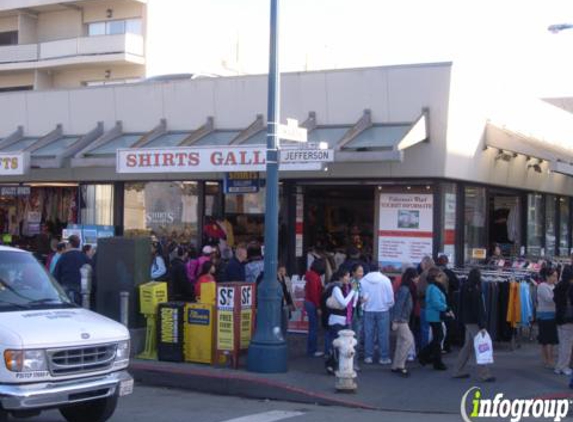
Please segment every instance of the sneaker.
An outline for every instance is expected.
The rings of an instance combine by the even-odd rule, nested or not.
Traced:
[[[315,357],[320,357],[324,356],[324,353],[319,351],[316,352],[312,355]]]
[[[554,373],[558,375],[563,375],[570,376],[573,374],[573,370],[569,369],[571,368],[566,368],[561,370],[557,369],[554,370]]]
[[[407,357],[407,361],[410,362],[412,362],[416,360],[416,356],[415,355],[411,355]]]
[[[368,357],[364,359],[364,363],[367,364],[371,364],[373,363],[373,359],[369,357]]]
[[[387,358],[383,359],[380,359],[379,362],[380,365],[388,365],[392,363],[391,359]]]

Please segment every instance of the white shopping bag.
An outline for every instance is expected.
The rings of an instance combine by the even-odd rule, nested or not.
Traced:
[[[479,332],[474,339],[474,347],[477,365],[491,364],[494,362],[493,355],[493,346],[491,338],[488,332]]]

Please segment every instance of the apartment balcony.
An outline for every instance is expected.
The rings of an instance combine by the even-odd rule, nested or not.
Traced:
[[[0,71],[35,69],[82,64],[126,63],[145,64],[144,51],[144,42],[142,36],[129,33],[124,34],[91,36],[45,42],[34,44],[4,46],[0,47]]]

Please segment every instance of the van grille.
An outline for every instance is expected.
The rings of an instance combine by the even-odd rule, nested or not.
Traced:
[[[115,344],[108,344],[86,347],[51,350],[48,351],[50,372],[54,376],[60,376],[105,370],[110,368],[115,358],[117,345]]]

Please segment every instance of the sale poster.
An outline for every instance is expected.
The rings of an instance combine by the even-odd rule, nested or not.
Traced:
[[[292,313],[288,325],[288,331],[292,333],[308,333],[308,318],[304,309],[305,289],[305,280],[299,278],[296,275],[291,278],[292,288],[291,295],[296,309]]]
[[[378,259],[382,271],[389,272],[401,272],[404,265],[417,265],[425,255],[432,255],[433,247],[433,194],[415,194],[389,193],[380,195],[379,206]]]

